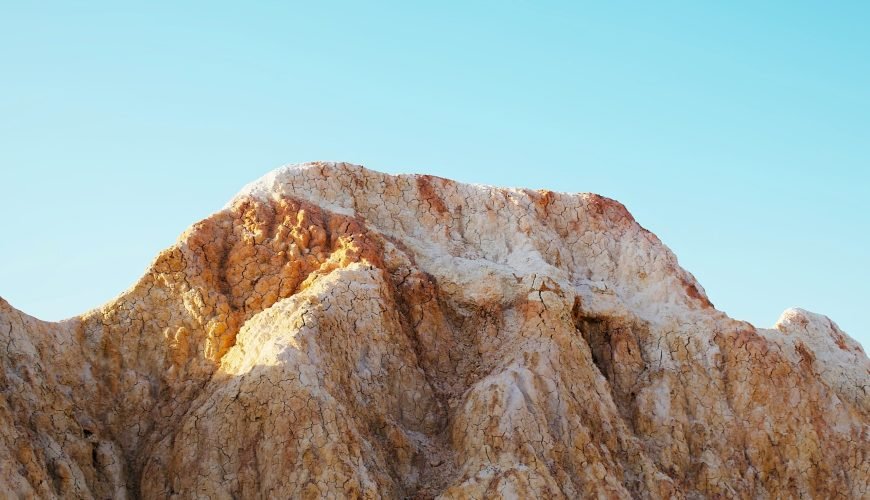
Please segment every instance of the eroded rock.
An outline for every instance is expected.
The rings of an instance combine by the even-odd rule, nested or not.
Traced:
[[[280,169],[249,185],[221,211],[189,228],[174,246],[162,252],[135,286],[104,306],[62,323],[41,322],[0,301],[0,496],[27,498],[322,498],[528,498],[867,497],[869,472],[870,362],[860,346],[826,317],[799,310],[787,310],[772,331],[733,320],[713,308],[703,289],[656,237],[638,225],[621,204],[600,196],[471,186],[429,176],[389,176],[348,164],[314,163]]]

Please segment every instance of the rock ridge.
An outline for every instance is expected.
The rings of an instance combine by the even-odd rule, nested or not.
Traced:
[[[860,346],[826,317],[798,309],[786,310],[772,330],[734,320],[714,308],[703,288],[657,237],[639,225],[621,203],[598,195],[470,185],[425,175],[387,175],[346,163],[316,162],[279,168],[247,186],[221,210],[187,229],[173,246],[159,253],[139,282],[107,304],[69,320],[53,324],[29,317],[0,300],[0,496],[16,498],[268,498],[523,498],[527,497],[682,498],[867,497],[869,474],[870,362]]]

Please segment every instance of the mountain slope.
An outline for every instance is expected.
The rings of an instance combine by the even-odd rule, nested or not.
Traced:
[[[703,289],[656,237],[638,225],[621,204],[601,196],[472,186],[427,176],[390,176],[348,164],[316,163],[282,168],[249,185],[221,211],[194,225],[157,257],[141,280],[109,304],[62,323],[38,322],[0,301],[0,441],[0,490],[3,496],[105,498],[361,497],[366,498],[596,497],[862,497],[867,495],[870,362],[861,347],[826,318],[797,309],[786,311],[773,330],[758,329],[714,310]]]

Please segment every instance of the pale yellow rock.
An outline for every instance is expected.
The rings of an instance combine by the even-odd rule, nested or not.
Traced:
[[[691,498],[867,498],[870,475],[870,362],[860,346],[825,316],[789,309],[771,331],[733,320],[712,307],[703,289],[656,237],[638,225],[621,204],[600,196],[471,186],[428,176],[389,176],[349,164],[317,163],[281,168],[247,187],[221,211],[194,225],[156,259],[140,281],[109,304],[62,323],[39,322],[0,300],[0,498]]]

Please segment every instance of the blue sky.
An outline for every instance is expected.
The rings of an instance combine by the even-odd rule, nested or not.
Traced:
[[[870,222],[870,2],[685,2],[625,3],[440,2],[427,7],[405,3],[277,2],[83,2],[4,2],[0,8],[0,229],[0,294],[14,305],[43,319],[60,319],[101,304],[133,283],[160,249],[170,245],[185,227],[220,208],[241,186],[280,164],[313,160],[344,160],[387,172],[423,172],[468,182],[599,193],[618,199],[678,254],[681,264],[696,275],[717,307],[760,326],[771,326],[785,307],[798,306],[829,315],[867,347]]]

